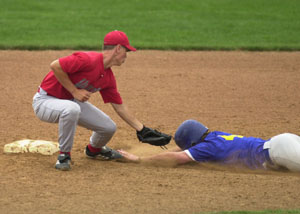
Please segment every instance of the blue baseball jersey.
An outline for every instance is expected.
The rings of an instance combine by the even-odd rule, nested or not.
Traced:
[[[184,151],[194,160],[200,162],[215,162],[225,164],[241,165],[252,169],[256,169],[263,168],[262,164],[267,161],[268,151],[263,149],[263,145],[267,141],[259,138],[250,137],[246,137],[239,135],[233,135],[228,133],[217,131],[213,131],[207,135],[204,141]]]

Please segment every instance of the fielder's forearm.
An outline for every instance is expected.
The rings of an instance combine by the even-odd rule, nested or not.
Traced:
[[[112,102],[112,105],[114,109],[121,118],[132,127],[138,131],[139,131],[143,128],[143,124],[134,117],[129,111],[125,104],[113,104]]]

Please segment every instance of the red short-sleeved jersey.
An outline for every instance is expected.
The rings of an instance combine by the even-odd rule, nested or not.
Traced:
[[[60,66],[62,67],[63,71],[67,73],[70,79],[74,84],[78,88],[87,90],[91,92],[99,91],[105,103],[112,102],[110,103],[122,104],[122,100],[120,95],[117,89],[116,81],[113,73],[111,69],[104,69],[103,60],[103,54],[96,52],[76,52],[71,55],[59,59]],[[73,96],[59,83],[54,74],[51,70],[46,76],[42,82],[40,86],[44,90],[50,95],[62,99],[73,99]]]

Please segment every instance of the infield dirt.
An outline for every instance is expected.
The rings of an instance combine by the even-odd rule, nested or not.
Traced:
[[[31,106],[32,98],[44,76],[48,73],[50,64],[54,59],[73,53],[72,49],[63,51],[0,51],[0,75],[1,79],[0,126],[0,213],[88,213],[196,213],[204,211],[256,210],[275,209],[300,209],[300,177],[299,173],[263,171],[251,171],[243,169],[223,168],[218,166],[198,164],[177,167],[159,166],[147,166],[130,163],[95,161],[86,158],[83,153],[84,148],[88,142],[91,132],[79,127],[76,133],[72,156],[75,163],[71,171],[63,172],[53,169],[58,155],[46,156],[35,154],[22,154],[10,155],[2,153],[4,145],[25,138],[58,141],[57,124],[51,124],[40,121],[35,117]],[[287,132],[300,134],[300,52],[203,52],[139,51],[135,53],[129,53],[126,63],[121,67],[113,68],[118,83],[118,87],[124,101],[139,120],[148,126],[173,135],[180,124],[187,119],[197,119],[213,130],[219,130],[241,135],[260,137],[266,139],[277,134]],[[162,149],[139,143],[133,130],[114,113],[111,106],[104,103],[98,93],[93,95],[90,101],[109,115],[118,124],[118,130],[108,146],[117,149],[121,148],[138,155],[147,155],[161,153]],[[173,140],[168,147],[171,149],[176,146]]]

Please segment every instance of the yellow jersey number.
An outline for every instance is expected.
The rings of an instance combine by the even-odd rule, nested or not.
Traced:
[[[231,141],[235,139],[233,138],[243,138],[243,136],[239,135],[218,135],[218,136],[223,138],[228,141]]]

